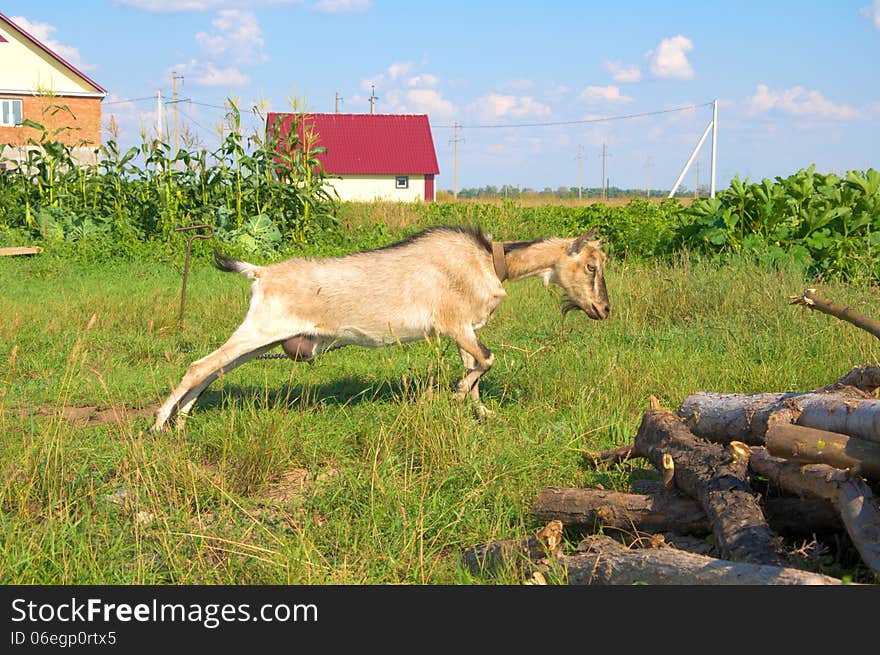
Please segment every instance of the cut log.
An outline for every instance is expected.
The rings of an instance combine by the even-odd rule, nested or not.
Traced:
[[[613,491],[578,488],[544,487],[529,509],[531,514],[542,521],[559,520],[564,526],[592,532],[602,528],[612,528],[625,531],[652,533],[670,531],[693,535],[705,535],[711,532],[705,513],[699,504],[691,498],[670,494],[659,494],[655,496],[622,493]]]
[[[836,381],[830,384],[816,390],[818,392],[836,391],[840,389],[848,387],[857,389],[864,393],[866,397],[878,397],[878,391],[880,391],[880,366],[872,365],[861,365],[855,367],[849,372]]]
[[[464,563],[474,575],[496,573],[505,566],[526,567],[531,564],[554,558],[561,553],[563,528],[561,522],[551,520],[545,527],[524,539],[494,541],[468,549],[462,555]]]
[[[854,438],[843,434],[789,424],[773,424],[768,430],[766,437],[766,447],[769,453],[774,456],[802,463],[822,463],[840,469],[849,469],[871,480],[880,481],[880,443]]]
[[[781,551],[781,541],[769,527],[763,515],[755,493],[747,481],[748,459],[740,454],[740,450],[697,439],[680,418],[667,409],[652,409],[645,413],[634,441],[634,452],[648,459],[658,469],[662,468],[663,454],[669,454],[675,462],[674,484],[700,503],[710,522],[720,553],[724,559],[767,565],[782,566],[787,562]]]
[[[608,536],[592,535],[582,540],[576,555],[563,555],[557,559],[567,572],[568,583],[574,585],[631,585],[637,583],[660,585],[839,585],[842,581],[832,577],[791,568],[721,560],[668,547],[628,549]]]
[[[816,295],[816,289],[807,289],[801,296],[792,298],[792,304],[802,305],[848,322],[872,334],[880,340],[880,321],[865,316],[849,307],[822,298]]]
[[[771,483],[789,492],[827,499],[835,506],[855,548],[859,553],[865,565],[875,572],[880,573],[880,508],[870,488],[862,478],[824,464],[812,464],[802,465],[772,456],[764,447],[752,448],[748,466],[755,472],[767,478]]]
[[[866,399],[859,390],[848,387],[830,393],[814,392],[736,394],[701,392],[688,396],[679,407],[678,414],[694,434],[703,438],[724,443],[739,439],[751,445],[763,445],[769,425],[775,423],[794,423],[807,427],[836,432],[871,441],[880,442],[880,400]]]
[[[44,248],[37,246],[21,246],[17,247],[6,247],[0,248],[0,256],[10,256],[25,255],[38,254],[42,252]]]
[[[712,529],[704,511],[697,501],[682,495],[660,493],[656,495],[632,494],[603,490],[580,488],[544,487],[530,507],[530,514],[543,522],[558,520],[567,528],[588,532],[613,529],[629,533],[659,533],[672,532],[685,535],[704,536],[711,533]],[[777,533],[793,536],[804,536],[841,530],[843,526],[836,510],[829,501],[821,498],[765,498],[762,508],[768,523]]]

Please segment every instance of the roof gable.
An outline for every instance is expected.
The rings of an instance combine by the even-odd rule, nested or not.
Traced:
[[[7,65],[0,68],[0,89],[8,92],[35,93],[44,89],[60,95],[93,95],[104,96],[108,93],[104,88],[0,12],[0,47]]]
[[[333,175],[365,175],[438,174],[439,170],[428,116],[421,114],[365,114],[316,113],[305,115],[303,123],[312,128],[317,136],[317,146],[327,149],[318,156],[326,173]],[[281,134],[288,134],[294,115],[287,113],[268,113],[267,126],[270,130],[280,118]],[[302,123],[299,127],[302,135]]]

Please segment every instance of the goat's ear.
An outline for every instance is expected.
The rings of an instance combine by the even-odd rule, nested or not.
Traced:
[[[596,241],[595,237],[598,227],[593,227],[591,230],[574,240],[567,249],[567,254],[572,255],[576,255],[591,241]]]

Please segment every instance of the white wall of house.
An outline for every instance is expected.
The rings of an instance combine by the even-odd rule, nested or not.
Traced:
[[[97,95],[97,91],[76,75],[62,66],[43,51],[3,23],[0,27],[0,32],[9,42],[1,44],[4,64],[0,68],[0,92],[34,92],[39,91],[73,95]]]
[[[377,199],[407,202],[418,201],[424,201],[425,183],[424,175],[408,175],[408,188],[397,188],[395,175],[376,176],[360,175],[345,175],[340,179],[328,175],[326,182],[335,189],[341,200],[372,201]]]

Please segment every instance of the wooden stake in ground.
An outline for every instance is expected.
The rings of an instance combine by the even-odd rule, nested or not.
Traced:
[[[781,541],[767,525],[754,491],[747,481],[748,462],[747,447],[740,443],[735,449],[697,439],[677,416],[666,408],[650,409],[644,415],[634,442],[634,453],[649,459],[655,467],[662,470],[663,454],[669,454],[675,463],[674,481],[677,487],[699,502],[708,517],[722,557],[729,560],[779,566],[786,563],[781,551]]]
[[[813,464],[803,465],[774,457],[761,447],[752,448],[748,465],[753,471],[765,477],[774,485],[789,492],[830,500],[839,512],[847,532],[865,564],[875,572],[880,573],[880,508],[869,487],[862,478],[823,464]]]
[[[798,569],[721,560],[668,547],[644,548],[627,548],[609,537],[601,535],[590,535],[580,544],[576,555],[558,557],[558,561],[566,569],[569,585],[629,585],[637,583],[672,585],[839,585],[842,581],[831,577]]]

